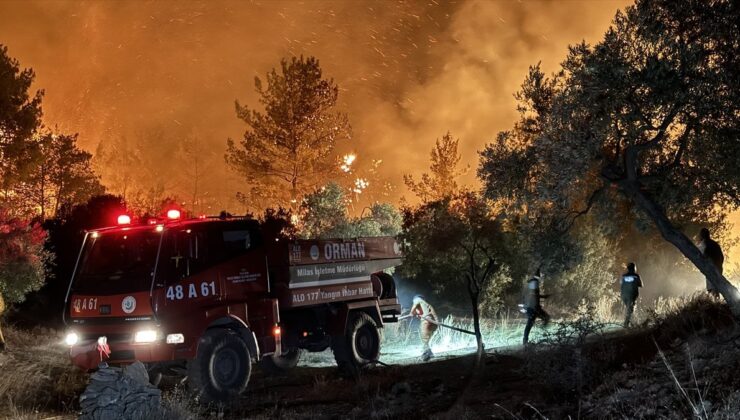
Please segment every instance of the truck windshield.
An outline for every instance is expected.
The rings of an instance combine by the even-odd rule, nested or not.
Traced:
[[[161,234],[151,231],[123,232],[103,233],[94,239],[90,234],[85,244],[79,266],[72,285],[71,293],[102,295],[108,295],[150,290],[152,278],[160,241]]]

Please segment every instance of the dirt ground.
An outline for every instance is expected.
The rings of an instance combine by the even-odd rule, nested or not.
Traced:
[[[650,324],[627,330],[620,329],[589,337],[577,347],[570,342],[539,343],[525,349],[520,346],[499,347],[488,351],[479,362],[470,349],[457,349],[423,364],[417,358],[389,357],[389,364],[368,369],[355,379],[340,376],[336,367],[328,366],[329,354],[307,355],[304,363],[283,376],[269,376],[255,365],[247,392],[229,407],[201,406],[194,401],[179,378],[166,378],[164,388],[165,404],[173,419],[285,418],[290,419],[376,419],[415,418],[460,419],[671,418],[734,419],[740,408],[740,344],[740,330],[723,304],[704,300],[698,300]],[[8,333],[9,351],[0,355],[0,418],[74,418],[78,409],[78,398],[88,378],[70,366],[59,336],[48,330],[29,331],[10,329]],[[409,344],[407,353],[415,353],[415,344]]]

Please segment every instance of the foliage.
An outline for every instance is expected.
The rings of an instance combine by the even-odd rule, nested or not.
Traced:
[[[33,210],[44,218],[59,216],[59,211],[72,205],[86,202],[91,196],[104,193],[104,187],[99,183],[99,178],[93,171],[91,164],[92,155],[78,148],[76,144],[77,135],[59,135],[49,132],[39,136],[35,140],[40,156],[38,161],[29,174],[25,181],[16,186],[14,190],[22,206]]]
[[[374,236],[396,236],[401,232],[402,220],[402,215],[394,206],[388,203],[376,203],[369,207],[370,215],[364,218],[360,218],[364,223],[371,224],[374,231],[377,231],[377,235],[371,235]]]
[[[459,296],[465,291],[471,303],[476,334],[480,351],[479,300],[480,296],[494,278],[500,281],[505,279],[495,276],[507,258],[507,235],[492,213],[489,203],[483,198],[472,192],[465,192],[449,198],[420,205],[416,208],[408,208],[404,210],[403,232],[400,236],[404,244],[404,264],[400,267],[401,274],[409,277],[426,279],[438,293]]]
[[[387,236],[395,236],[400,232],[401,216],[397,210],[390,204],[377,203],[372,205],[368,216],[352,217],[348,214],[347,207],[349,201],[345,190],[336,183],[330,183],[320,189],[306,196],[300,208],[300,236],[306,238],[341,238]]]
[[[569,264],[549,275],[545,282],[548,286],[546,293],[551,295],[548,303],[561,307],[574,309],[580,301],[595,302],[604,297],[615,294],[611,285],[615,284],[617,268],[615,264],[615,243],[600,229],[596,222],[590,220],[571,232],[575,245],[569,250],[572,255],[567,258]]]
[[[346,115],[333,111],[337,103],[339,89],[332,79],[324,79],[317,58],[294,57],[290,60],[282,59],[279,71],[274,69],[267,74],[265,87],[261,79],[255,77],[255,86],[260,102],[265,107],[262,113],[236,102],[237,117],[246,123],[248,129],[238,144],[229,138],[226,162],[248,182],[249,190],[241,195],[244,202],[258,208],[277,206],[296,208],[302,197],[339,173],[337,158],[334,154],[336,143],[350,138],[350,126]]]
[[[27,293],[37,290],[43,285],[46,273],[46,265],[52,262],[52,255],[44,249],[44,243],[46,239],[46,233],[39,224],[33,223],[9,216],[7,211],[0,207],[0,293],[7,300],[11,302],[21,302]]]
[[[675,246],[715,283],[728,301],[740,312],[736,292],[680,230],[680,225],[689,221],[704,222],[714,219],[717,208],[732,209],[740,205],[740,175],[736,163],[740,158],[740,46],[738,42],[738,8],[729,1],[694,1],[683,3],[660,1],[641,1],[619,13],[602,41],[593,47],[583,44],[572,46],[561,70],[547,78],[537,66],[532,67],[518,95],[520,119],[512,130],[501,133],[481,154],[481,164],[478,172],[489,198],[513,202],[529,219],[559,231],[568,231],[579,217],[605,202],[638,210],[657,227],[663,237]]]
[[[505,300],[507,293],[510,293],[513,285],[518,283],[513,281],[512,270],[509,265],[504,265],[495,273],[487,284],[483,286],[480,297],[480,311],[483,317],[489,319],[497,319],[506,316],[507,305]],[[517,341],[520,341],[520,337],[517,335]]]
[[[3,194],[3,201],[10,199],[9,191],[14,184],[24,179],[28,175],[30,163],[33,163],[38,153],[30,139],[34,133],[41,125],[41,103],[43,92],[38,90],[33,96],[29,94],[35,75],[32,69],[21,69],[18,61],[8,55],[7,47],[0,43],[0,189]]]
[[[455,179],[466,171],[457,169],[461,157],[458,151],[458,147],[459,139],[454,139],[448,131],[441,139],[437,139],[430,155],[430,173],[423,173],[419,182],[414,181],[413,176],[408,174],[404,175],[404,181],[407,187],[424,203],[441,200],[451,196],[458,192],[458,186]]]
[[[346,229],[345,226],[348,222],[347,209],[347,200],[346,195],[342,187],[335,183],[330,183],[322,188],[306,196],[301,206],[302,236],[309,237],[319,237],[323,235],[327,237],[333,237],[335,231],[340,231]]]

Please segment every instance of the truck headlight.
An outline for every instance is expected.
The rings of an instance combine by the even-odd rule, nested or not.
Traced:
[[[134,340],[137,343],[150,343],[156,341],[158,335],[156,330],[142,330],[135,333]]]
[[[65,341],[66,345],[70,346],[74,346],[79,341],[79,337],[76,333],[72,332],[69,332],[65,337]]]
[[[177,344],[184,343],[184,335],[179,333],[175,334],[168,334],[166,337],[166,343],[169,344]]]

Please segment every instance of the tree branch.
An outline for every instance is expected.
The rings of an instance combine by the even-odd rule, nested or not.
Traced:
[[[657,170],[655,174],[648,175],[647,177],[651,177],[656,176],[663,175],[670,171],[674,169],[679,165],[687,147],[688,147],[688,140],[690,135],[693,130],[693,126],[689,125],[686,128],[683,134],[677,139],[678,143],[678,148],[671,162],[661,167]]]
[[[631,181],[635,181],[638,179],[637,168],[637,159],[640,152],[655,147],[663,140],[668,129],[675,119],[680,109],[681,104],[676,104],[666,116],[660,125],[657,129],[658,131],[653,138],[644,143],[636,144],[627,147],[625,151],[625,169],[627,174],[627,178]]]
[[[592,208],[601,192],[605,190],[605,185],[593,191],[588,200],[585,208],[579,211],[571,211],[566,217],[573,216],[565,227],[560,231],[563,233],[569,231],[575,223],[578,218],[582,216],[587,214]]]

